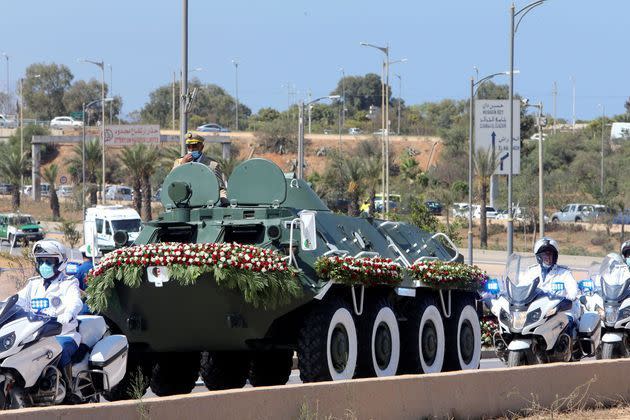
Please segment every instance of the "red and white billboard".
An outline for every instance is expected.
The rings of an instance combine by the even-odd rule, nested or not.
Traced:
[[[130,145],[138,143],[147,143],[160,144],[160,132],[159,125],[112,125],[105,127],[105,143],[108,145]]]

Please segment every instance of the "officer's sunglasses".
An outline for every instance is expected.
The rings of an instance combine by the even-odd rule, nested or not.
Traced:
[[[57,258],[55,257],[37,257],[36,259],[37,265],[47,264],[50,265],[55,265],[57,262]]]

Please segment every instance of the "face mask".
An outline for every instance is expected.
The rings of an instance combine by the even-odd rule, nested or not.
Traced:
[[[627,257],[625,260],[625,261],[628,266],[630,266],[630,257]]]
[[[193,158],[193,159],[198,160],[201,155],[201,151],[192,151],[191,154]]]
[[[54,275],[54,270],[52,266],[48,264],[44,263],[42,263],[39,267],[39,272],[41,276],[45,279],[49,279],[53,277]]]

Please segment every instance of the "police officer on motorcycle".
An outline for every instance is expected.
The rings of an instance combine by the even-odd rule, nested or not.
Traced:
[[[629,241],[625,241],[621,246],[620,252],[626,264],[630,267],[630,239]]]
[[[35,260],[38,276],[30,278],[25,287],[18,293],[19,299],[17,304],[27,311],[36,312],[37,308],[32,307],[33,299],[48,299],[48,308],[42,309],[40,313],[57,318],[57,322],[62,323],[62,332],[56,339],[62,348],[61,356],[58,366],[67,381],[71,379],[71,358],[78,348],[81,338],[77,330],[78,325],[77,316],[83,307],[78,281],[73,277],[65,274],[65,268],[67,261],[66,248],[56,240],[43,239],[35,243],[32,249],[32,256]]]

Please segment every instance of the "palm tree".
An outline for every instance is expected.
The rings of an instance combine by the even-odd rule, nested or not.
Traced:
[[[86,187],[89,194],[89,205],[94,206],[97,202],[97,197],[98,183],[101,178],[102,170],[102,159],[101,146],[99,140],[95,139],[86,141],[85,146],[85,161]],[[65,161],[68,166],[68,170],[76,185],[81,185],[82,177],[82,160],[83,152],[80,144],[73,148],[74,155]]]
[[[30,162],[26,156],[26,154],[22,155],[18,147],[10,147],[6,146],[0,153],[3,159],[0,159],[0,175],[6,182],[12,186],[12,205],[13,211],[17,211],[20,206],[20,192],[21,177],[28,171]]]
[[[143,167],[146,161],[146,159],[144,155],[146,147],[142,144],[137,144],[123,149],[121,155],[121,161],[128,171],[129,178],[131,181],[133,192],[133,206],[140,215],[142,211],[142,199],[141,192]]]
[[[50,206],[52,213],[53,220],[58,220],[60,217],[60,209],[59,202],[55,186],[56,181],[58,173],[58,168],[56,164],[51,164],[49,167],[45,168],[42,175],[45,181],[49,184],[50,188]]]
[[[160,154],[160,150],[157,148],[148,146],[145,144],[139,144],[138,151],[143,158],[143,163],[141,166],[141,177],[142,199],[143,220],[149,221],[152,219],[151,200],[152,196],[151,177],[157,170],[159,166],[155,164],[159,160]]]
[[[478,182],[481,201],[480,214],[480,230],[481,248],[486,250],[488,237],[487,230],[487,223],[486,212],[487,196],[491,177],[495,171],[498,163],[493,149],[478,149],[474,156],[474,165]]]

